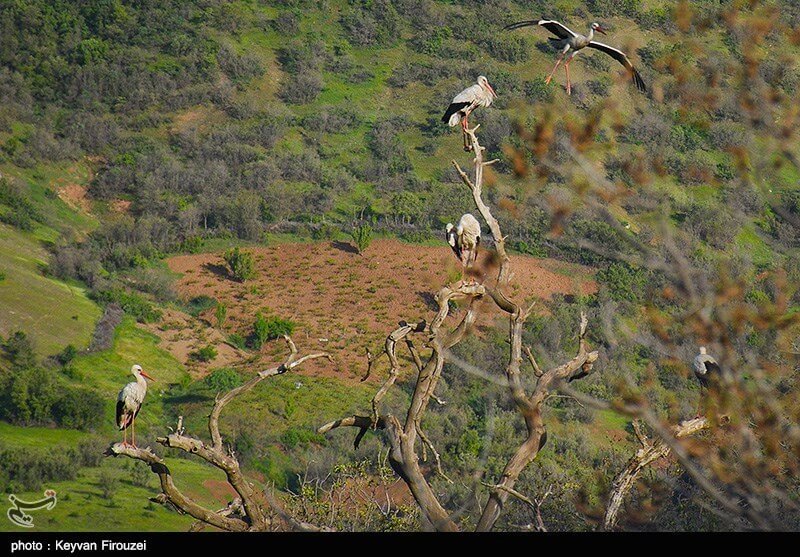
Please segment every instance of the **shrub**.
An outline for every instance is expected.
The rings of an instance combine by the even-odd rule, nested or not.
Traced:
[[[217,54],[217,60],[221,69],[230,77],[232,81],[240,83],[245,83],[253,78],[262,74],[264,70],[260,60],[257,56],[247,53],[240,55],[227,45],[223,45],[219,50]]]
[[[228,336],[228,342],[237,348],[242,350],[246,349],[247,342],[245,338],[241,334],[233,333]]]
[[[310,429],[295,427],[289,427],[281,436],[281,442],[286,449],[292,449],[299,445],[311,443],[324,444],[324,437],[316,433],[314,430]]]
[[[159,321],[163,315],[161,311],[144,298],[134,293],[130,293],[120,289],[114,288],[92,294],[96,301],[107,304],[116,304],[124,310],[128,314],[134,317],[138,322],[145,323],[150,323]]]
[[[253,254],[241,251],[237,246],[224,254],[223,258],[228,266],[231,276],[236,280],[240,282],[244,282],[255,277],[255,264]]]
[[[15,187],[6,179],[0,177],[0,221],[25,231],[32,230],[36,222],[42,222],[42,217],[38,210],[27,197],[19,189]]]
[[[224,303],[218,302],[215,309],[215,318],[217,322],[217,327],[223,330],[227,316],[227,307]]]
[[[103,498],[109,500],[113,498],[114,493],[115,493],[119,483],[119,479],[109,470],[102,470],[98,478],[98,486],[100,489]]]
[[[187,308],[187,312],[194,317],[198,316],[202,313],[219,304],[215,298],[205,295],[200,295],[189,300],[186,306]]]
[[[368,248],[372,240],[373,231],[370,225],[366,224],[362,224],[354,226],[350,233],[358,253],[361,254]]]
[[[54,419],[61,427],[85,430],[97,428],[101,423],[104,415],[104,400],[95,390],[80,388],[75,388],[67,391],[53,406],[52,413]]]
[[[204,379],[204,382],[208,387],[217,392],[228,391],[237,387],[242,384],[242,378],[235,370],[228,368],[221,368],[214,371]]]
[[[640,268],[635,268],[624,262],[615,262],[605,268],[600,270],[596,275],[598,282],[605,285],[609,290],[611,297],[616,301],[627,301],[637,303],[643,301],[648,280],[645,271]]]
[[[77,354],[77,350],[75,346],[69,343],[59,354],[56,355],[56,360],[61,366],[66,366],[73,361]]]
[[[250,347],[257,350],[266,342],[277,338],[284,335],[291,335],[296,325],[292,321],[283,319],[279,317],[271,317],[267,318],[259,312],[257,315],[252,327],[252,331],[248,341]]]
[[[194,254],[199,253],[205,245],[205,240],[200,236],[194,235],[186,238],[181,244],[179,250],[183,252]]]
[[[211,361],[217,357],[218,351],[214,347],[210,345],[206,345],[198,350],[191,353],[190,356],[191,359],[202,362],[207,362]]]
[[[306,104],[315,100],[323,90],[324,83],[320,74],[316,72],[305,73],[292,75],[289,80],[285,82],[280,94],[282,99],[286,102],[292,104]]]

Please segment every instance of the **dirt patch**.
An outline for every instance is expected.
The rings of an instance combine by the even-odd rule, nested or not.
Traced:
[[[231,485],[225,481],[219,480],[210,480],[204,480],[203,485],[214,498],[216,500],[222,503],[226,502],[238,497],[238,495]]]
[[[195,378],[201,378],[208,374],[213,369],[241,364],[252,356],[226,343],[225,335],[211,326],[209,322],[202,318],[196,319],[185,313],[172,309],[165,309],[162,320],[158,323],[139,325],[161,338],[161,347],[166,350],[187,367],[190,374]],[[208,362],[201,362],[192,358],[190,354],[208,345],[214,346],[218,353],[214,359]]]
[[[109,207],[111,211],[120,214],[126,214],[130,211],[131,201],[118,199],[110,201]]]
[[[72,208],[85,213],[91,213],[91,203],[87,195],[87,187],[74,183],[69,183],[58,188],[58,196],[65,203]]]
[[[459,281],[459,266],[448,246],[430,247],[410,245],[394,240],[375,240],[362,256],[354,253],[343,243],[288,243],[264,247],[248,248],[256,257],[257,279],[240,284],[226,276],[219,254],[180,255],[166,261],[171,270],[183,275],[176,285],[179,294],[186,299],[203,294],[214,297],[228,306],[228,332],[248,333],[257,312],[289,319],[298,324],[293,337],[302,351],[325,349],[336,359],[333,364],[321,359],[301,368],[300,374],[329,376],[348,381],[357,381],[365,371],[365,350],[379,351],[385,337],[400,320],[431,319],[433,312],[433,294],[446,283]],[[590,269],[553,260],[514,256],[510,294],[516,297],[526,296],[547,299],[556,294],[587,294],[597,290]],[[285,355],[285,346],[281,341],[266,344],[254,363],[274,364]],[[479,327],[491,324],[500,314],[490,301],[483,303]],[[187,350],[178,339],[172,339],[170,349],[182,354]],[[451,320],[462,314],[460,309]]]

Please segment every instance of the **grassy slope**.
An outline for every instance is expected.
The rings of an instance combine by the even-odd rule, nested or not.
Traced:
[[[57,352],[69,343],[78,347],[86,347],[91,337],[94,325],[100,314],[100,308],[89,300],[83,287],[72,285],[43,276],[42,268],[46,263],[48,255],[32,236],[0,224],[0,269],[7,277],[0,283],[0,334],[5,335],[19,328],[32,336],[40,355],[49,355]]]

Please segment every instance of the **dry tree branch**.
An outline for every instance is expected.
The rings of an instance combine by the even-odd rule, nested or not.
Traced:
[[[644,469],[652,463],[661,458],[668,456],[671,451],[670,447],[661,439],[653,441],[642,431],[640,420],[634,420],[632,423],[635,435],[642,446],[631,458],[624,469],[615,478],[604,516],[603,525],[604,530],[613,530],[617,524],[619,511],[627,495]],[[705,417],[685,421],[674,427],[672,431],[673,436],[677,439],[692,435],[708,427],[709,423]]]
[[[542,409],[552,386],[563,379],[577,379],[588,374],[598,356],[597,351],[590,351],[585,338],[588,320],[582,313],[579,329],[579,347],[577,355],[567,363],[544,372],[539,369],[529,349],[527,355],[539,378],[535,391],[528,396],[522,385],[520,366],[523,358],[522,334],[526,320],[534,305],[522,306],[513,301],[502,291],[511,274],[509,258],[499,223],[482,197],[484,168],[496,161],[483,162],[484,149],[475,135],[478,126],[466,131],[474,156],[474,178],[470,178],[454,160],[453,164],[463,182],[470,190],[476,206],[491,232],[500,262],[500,266],[495,286],[462,283],[444,286],[435,296],[439,310],[427,329],[430,355],[424,365],[408,339],[411,329],[405,322],[387,338],[385,351],[390,358],[390,376],[373,401],[372,417],[353,416],[328,423],[319,429],[320,434],[339,427],[357,427],[356,446],[368,429],[380,429],[385,432],[390,446],[389,461],[392,467],[408,485],[424,516],[435,529],[442,531],[458,530],[456,524],[437,498],[421,471],[415,445],[417,436],[433,451],[440,473],[441,466],[438,454],[420,426],[446,360],[451,357],[450,349],[462,340],[477,316],[474,301],[487,294],[509,318],[510,352],[505,375],[510,394],[526,424],[528,436],[509,461],[484,508],[477,530],[490,530],[494,525],[521,472],[536,456],[546,440]],[[404,424],[392,415],[379,415],[378,404],[399,373],[395,350],[396,342],[406,339],[418,371],[413,393]],[[443,325],[449,314],[449,302],[456,299],[469,299],[469,307],[460,323],[451,331],[444,330]]]
[[[316,526],[296,521],[288,515],[271,493],[259,489],[242,475],[239,463],[235,456],[224,448],[219,428],[219,419],[222,409],[235,398],[249,391],[264,379],[283,374],[308,361],[320,358],[332,359],[327,353],[319,352],[298,357],[298,350],[289,336],[284,336],[291,352],[285,361],[278,365],[259,372],[247,382],[217,398],[210,415],[208,427],[212,440],[210,445],[197,438],[186,436],[180,425],[166,437],[158,437],[157,442],[166,447],[180,449],[201,458],[224,472],[230,485],[236,492],[241,503],[242,518],[236,518],[228,507],[220,511],[212,511],[197,504],[178,490],[173,483],[171,474],[164,461],[150,450],[125,446],[119,443],[112,444],[106,451],[107,456],[125,456],[142,461],[150,465],[153,472],[159,476],[163,493],[169,503],[205,523],[227,531],[266,530],[272,523],[267,513],[270,509],[283,518],[290,528],[301,530],[319,530]]]

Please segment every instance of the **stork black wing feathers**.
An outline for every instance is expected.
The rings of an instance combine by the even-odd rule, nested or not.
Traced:
[[[442,122],[447,123],[449,122],[451,115],[455,114],[464,108],[470,105],[467,101],[462,103],[451,103],[448,107],[445,113],[442,118]]]
[[[124,429],[123,425],[121,422],[125,404],[122,400],[117,402],[116,409],[116,423],[120,429]]]
[[[560,39],[570,38],[576,35],[575,33],[561,23],[553,20],[540,19],[538,20],[530,20],[522,21],[510,24],[504,27],[503,30],[512,30],[530,26],[542,26]]]
[[[704,365],[705,365],[706,371],[708,375],[718,375],[722,372],[718,364],[719,363],[707,361]]]
[[[641,76],[630,61],[625,53],[617,49],[603,43],[592,41],[587,44],[587,46],[601,51],[609,55],[623,65],[631,74],[634,83],[639,91],[646,92],[647,90],[646,86]]]

